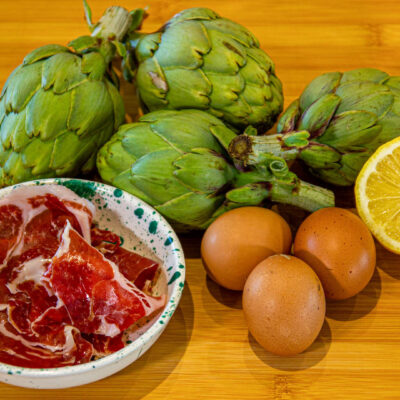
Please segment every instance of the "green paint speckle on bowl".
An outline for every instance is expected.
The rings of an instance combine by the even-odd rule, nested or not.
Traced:
[[[142,208],[137,208],[138,209],[135,209],[134,213],[140,220],[143,217],[144,211]]]
[[[89,182],[78,180],[76,180],[72,179],[74,180],[60,181],[60,184],[64,185],[65,186],[73,191],[78,195],[89,200],[91,200],[96,194],[96,183],[94,182]]]
[[[173,275],[169,281],[168,284],[169,285],[171,284],[182,275],[181,274],[179,271],[175,271]]]
[[[123,236],[119,236],[121,242],[121,246],[124,244],[124,240]]]
[[[172,244],[173,240],[173,238],[169,237],[165,240],[164,245],[165,246],[170,246],[168,245]]]
[[[118,189],[115,189],[113,193],[115,197],[119,198],[120,197],[121,197],[123,193],[122,190],[117,188]]]
[[[185,268],[183,264],[180,264],[179,267],[180,269],[184,269]]]
[[[158,222],[156,221],[151,221],[149,225],[149,231],[151,234],[155,234],[157,231]]]

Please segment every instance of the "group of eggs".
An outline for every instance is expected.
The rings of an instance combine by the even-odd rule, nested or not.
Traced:
[[[293,244],[291,229],[285,220],[278,214],[268,209],[257,207],[244,207],[227,212],[214,221],[205,232],[201,246],[201,253],[204,266],[211,279],[227,289],[243,291],[243,309],[249,330],[253,336],[266,350],[278,355],[287,356],[301,353],[309,347],[317,337],[324,322],[326,306],[326,299],[339,300],[346,299],[355,295],[365,288],[373,275],[376,263],[376,251],[373,237],[366,226],[359,217],[347,210],[333,207],[319,210],[307,217],[298,228]]]

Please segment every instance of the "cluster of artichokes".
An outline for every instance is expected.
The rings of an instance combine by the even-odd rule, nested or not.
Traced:
[[[90,8],[84,0],[85,11],[91,35],[76,39],[67,47],[56,45],[44,46],[28,54],[7,80],[0,98],[0,187],[28,180],[59,176],[74,176],[91,171],[96,165],[102,179],[137,196],[152,205],[181,230],[205,229],[216,216],[230,209],[247,205],[267,205],[271,201],[295,205],[310,211],[335,204],[332,191],[302,181],[290,171],[285,160],[300,159],[322,180],[338,185],[351,185],[364,162],[379,145],[397,136],[400,125],[400,79],[374,69],[363,69],[342,73],[336,72],[322,75],[310,83],[299,99],[292,103],[279,120],[276,135],[261,135],[275,124],[283,107],[282,87],[271,59],[259,46],[259,42],[246,28],[204,8],[187,9],[176,15],[157,32],[148,34],[139,30],[146,11],[139,9],[130,12],[120,7],[110,7],[97,24],[92,24]],[[134,82],[145,114],[138,122],[124,125],[124,105],[119,90],[119,81],[112,64],[116,56],[122,57],[121,70],[124,78]]]

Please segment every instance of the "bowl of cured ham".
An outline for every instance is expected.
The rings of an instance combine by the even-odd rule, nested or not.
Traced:
[[[75,179],[49,179],[25,183],[0,190],[0,381],[29,388],[63,388],[90,383],[115,373],[133,362],[151,347],[165,328],[179,302],[185,279],[184,256],[179,241],[172,228],[160,214],[141,200],[116,188],[100,183]]]

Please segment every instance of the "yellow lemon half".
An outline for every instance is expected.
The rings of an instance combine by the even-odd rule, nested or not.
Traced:
[[[355,190],[356,205],[359,214],[368,227],[381,244],[389,250],[400,255],[400,137],[380,146],[364,165],[359,174],[356,181]]]

